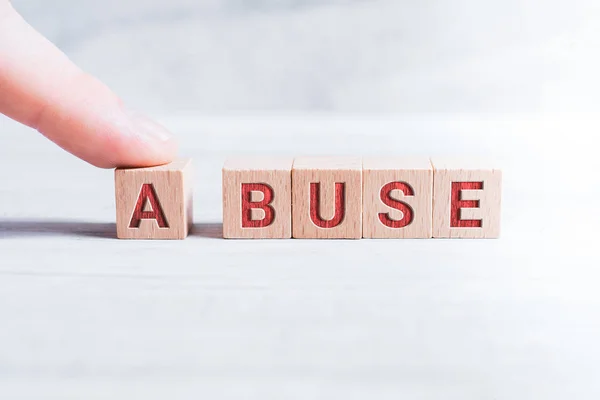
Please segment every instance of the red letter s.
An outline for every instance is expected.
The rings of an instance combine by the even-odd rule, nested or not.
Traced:
[[[390,218],[389,213],[379,213],[379,219],[381,223],[390,228],[402,228],[412,223],[414,216],[413,210],[407,203],[393,199],[390,195],[391,191],[396,189],[401,191],[406,196],[414,196],[414,191],[412,187],[406,183],[402,182],[392,182],[383,186],[380,192],[380,197],[383,203],[389,207],[400,210],[403,214],[402,220],[394,220]]]

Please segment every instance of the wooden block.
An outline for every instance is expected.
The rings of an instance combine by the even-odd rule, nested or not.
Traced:
[[[433,183],[433,169],[429,158],[367,158],[363,159],[363,238],[432,238],[432,205]]]
[[[185,239],[192,225],[193,211],[192,169],[191,159],[181,159],[168,164],[156,167],[146,168],[116,169],[115,173],[117,237],[121,239]]]
[[[304,157],[295,159],[292,174],[292,199],[293,209],[292,214],[293,238],[312,238],[331,239],[335,238],[350,239],[360,239],[362,235],[362,162],[360,158],[350,157]]]
[[[226,161],[222,171],[223,186],[223,238],[253,238],[258,239],[291,238],[291,174],[293,158],[241,158]]]
[[[501,197],[501,186],[502,174],[500,170],[491,166],[489,162],[484,160],[454,159],[440,159],[434,158],[432,162],[434,170],[433,221],[433,236],[437,238],[497,238],[500,234]]]

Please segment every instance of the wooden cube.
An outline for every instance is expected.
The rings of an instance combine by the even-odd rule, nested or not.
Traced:
[[[278,238],[291,238],[291,174],[293,159],[289,158],[243,158],[227,160],[222,170],[223,188],[223,238],[271,239]]]
[[[452,159],[438,159],[434,158],[432,162],[434,170],[433,219],[433,237],[438,238],[497,238],[500,234],[501,199],[501,186],[502,174],[500,170],[493,167],[486,160]]]
[[[433,169],[429,158],[399,158],[363,158],[363,238],[432,238],[432,205],[433,183]]]
[[[193,211],[192,169],[191,159],[181,159],[165,165],[148,168],[120,168],[115,170],[115,177],[117,237],[121,239],[185,239],[192,225]]]
[[[294,238],[347,239],[360,239],[362,235],[362,163],[361,158],[353,157],[304,157],[295,159],[292,174],[292,225]]]

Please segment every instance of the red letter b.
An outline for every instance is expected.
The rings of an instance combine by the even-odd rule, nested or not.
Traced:
[[[273,223],[275,216],[275,212],[272,206],[270,205],[274,197],[273,189],[269,186],[265,184],[253,183],[242,183],[242,228],[261,228],[269,226]],[[252,220],[252,209],[262,209],[266,216],[260,220]],[[253,202],[251,196],[252,192],[262,192],[264,196],[263,201]]]

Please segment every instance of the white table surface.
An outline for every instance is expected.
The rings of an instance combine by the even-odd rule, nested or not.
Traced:
[[[62,152],[31,131],[0,117],[0,400],[8,399],[394,399],[442,400],[523,399],[599,399],[600,317],[598,234],[600,188],[598,150],[599,115],[555,115],[599,110],[598,0],[551,1],[535,0],[478,1],[318,0],[12,0],[17,9],[83,68],[99,77],[135,107],[151,111],[181,138],[182,155],[195,158],[195,234],[180,243],[115,240],[113,172],[96,170]],[[246,154],[407,154],[434,155],[473,154],[500,157],[504,168],[503,233],[500,240],[227,241],[219,239],[221,214],[220,166],[227,156]],[[306,113],[285,116],[286,110],[302,110]],[[254,110],[244,116],[231,110]]]
[[[184,241],[120,241],[115,239],[113,171],[95,169],[59,150],[40,135],[5,119],[0,119],[0,342],[0,399],[198,398],[225,399],[335,398],[420,399],[597,399],[600,392],[599,310],[597,233],[598,213],[597,145],[598,119],[587,116],[513,116],[416,115],[403,117],[302,114],[294,115],[199,116],[169,115],[160,120],[180,136],[182,153],[195,161],[195,233]],[[422,154],[477,154],[498,157],[504,167],[503,232],[500,240],[393,240],[323,241],[301,240],[229,241],[220,238],[221,204],[220,170],[224,158],[238,154]]]

